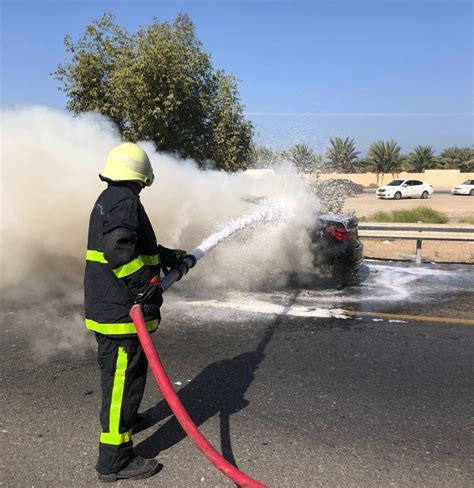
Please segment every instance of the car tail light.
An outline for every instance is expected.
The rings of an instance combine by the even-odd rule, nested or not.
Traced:
[[[348,231],[345,227],[341,225],[342,226],[330,226],[326,228],[326,232],[333,237],[338,241],[342,242],[349,241],[355,239],[357,235],[355,231]]]

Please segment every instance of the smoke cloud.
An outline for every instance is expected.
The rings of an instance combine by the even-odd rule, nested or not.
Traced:
[[[3,300],[26,304],[43,302],[52,298],[72,307],[73,313],[80,313],[82,298],[81,292],[89,215],[94,203],[104,186],[98,177],[110,149],[121,142],[117,128],[108,119],[96,114],[87,114],[75,117],[60,111],[38,106],[18,109],[4,109],[1,113],[1,182],[2,213],[1,218],[1,288]],[[195,162],[156,152],[154,145],[148,142],[140,144],[148,153],[156,175],[155,184],[142,192],[141,199],[153,224],[159,243],[165,246],[192,250],[206,237],[222,227],[229,221],[253,210],[257,201],[264,198],[273,198],[283,202],[291,218],[246,231],[221,245],[206,256],[179,286],[190,292],[197,289],[201,295],[216,286],[238,286],[246,289],[285,282],[289,272],[309,269],[311,262],[310,242],[307,231],[314,221],[317,203],[291,165],[282,162],[275,170],[256,174],[244,172],[230,174],[220,171],[200,169]],[[59,349],[65,349],[75,335],[64,330],[68,327],[78,331],[78,321],[61,313],[56,316],[50,306],[42,314],[49,317],[49,326],[64,331]]]

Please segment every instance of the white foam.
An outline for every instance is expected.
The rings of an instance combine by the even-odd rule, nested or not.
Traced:
[[[334,308],[330,309],[317,307],[309,307],[298,305],[289,305],[279,304],[253,299],[249,300],[223,301],[212,300],[196,301],[188,301],[186,305],[191,305],[194,307],[206,307],[230,309],[235,310],[252,313],[266,314],[283,315],[303,317],[330,318],[349,319],[342,309]]]

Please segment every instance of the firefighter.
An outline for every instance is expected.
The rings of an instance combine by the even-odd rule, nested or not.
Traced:
[[[142,479],[156,474],[161,466],[156,459],[145,459],[133,453],[132,430],[139,420],[138,409],[144,392],[148,363],[129,315],[130,309],[148,287],[151,278],[170,268],[178,266],[186,254],[184,251],[167,249],[157,244],[153,229],[138,196],[142,189],[152,184],[154,179],[153,170],[146,152],[134,143],[123,143],[110,151],[103,173],[98,176],[109,185],[101,194],[95,204],[90,218],[84,283],[85,295],[85,321],[87,329],[94,331],[98,345],[98,362],[101,376],[102,400],[100,419],[102,430],[100,437],[98,461],[96,467],[100,481],[115,481],[119,479]],[[157,329],[160,319],[161,293],[157,292],[142,305],[147,327],[151,333]]]

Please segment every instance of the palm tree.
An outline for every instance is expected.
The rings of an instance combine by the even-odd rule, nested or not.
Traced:
[[[319,158],[310,147],[305,144],[296,144],[287,151],[284,155],[291,161],[292,161],[299,171],[303,173],[312,173],[317,170]]]
[[[431,169],[433,167],[436,160],[432,146],[423,146],[419,145],[414,148],[413,152],[409,156],[409,162],[412,169],[417,172],[423,172],[427,169]]]
[[[333,169],[344,172],[351,173],[356,171],[356,164],[358,161],[358,155],[361,153],[356,148],[354,140],[347,137],[344,139],[340,137],[331,137],[329,141],[329,147],[326,154],[330,162]]]
[[[458,169],[462,172],[470,172],[474,171],[474,146],[469,147],[452,147],[444,149],[441,153],[439,159],[439,163],[437,166],[443,169]]]
[[[272,168],[281,158],[279,154],[271,149],[264,146],[253,146],[251,156],[250,162],[252,168]]]
[[[400,153],[401,149],[397,142],[393,140],[388,141],[378,141],[372,144],[369,150],[367,161],[372,168],[377,174],[378,177],[387,173],[391,173],[393,175],[399,170],[401,162],[401,157]]]

